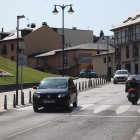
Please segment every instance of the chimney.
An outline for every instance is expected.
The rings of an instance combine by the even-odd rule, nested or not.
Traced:
[[[71,29],[75,30],[78,28],[74,27]]]
[[[31,23],[31,28],[35,28],[36,26],[36,24],[35,23]]]
[[[47,22],[42,22],[42,26],[43,26],[47,25]]]
[[[22,29],[21,32],[21,36],[23,37],[27,35],[32,32],[32,29],[26,28],[24,29]]]

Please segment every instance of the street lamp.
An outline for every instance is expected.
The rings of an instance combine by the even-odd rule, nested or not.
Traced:
[[[107,36],[107,79],[110,83],[111,79],[111,77],[109,69],[109,60],[110,62],[109,55],[109,36]]]
[[[52,12],[53,14],[57,14],[58,12],[57,8],[55,7],[60,7],[62,10],[62,61],[63,59],[62,63],[63,67],[62,65],[62,73],[63,77],[65,75],[64,66],[64,62],[65,62],[64,58],[65,60],[64,55],[64,47],[65,43],[64,34],[64,9],[68,6],[71,8],[68,10],[69,15],[70,13],[71,15],[74,11],[72,8],[72,4],[69,5],[54,5],[54,10]]]
[[[19,19],[25,18],[25,16],[23,15],[19,15],[21,16],[17,16],[17,42],[16,55],[16,105],[18,105],[18,83],[19,85],[18,79],[19,75],[18,74],[19,68],[18,70],[19,62]]]

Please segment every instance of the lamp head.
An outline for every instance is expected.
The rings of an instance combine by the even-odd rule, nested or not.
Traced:
[[[57,7],[56,9],[56,5],[55,4],[54,10],[51,12],[56,15],[58,12]]]
[[[17,16],[17,19],[25,18],[25,16],[24,15],[21,15]]]
[[[74,12],[73,8],[72,10],[72,5],[71,3],[70,8],[68,11],[69,14],[73,14]]]

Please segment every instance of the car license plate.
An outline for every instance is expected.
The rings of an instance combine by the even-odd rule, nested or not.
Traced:
[[[54,100],[44,100],[43,103],[54,103]]]

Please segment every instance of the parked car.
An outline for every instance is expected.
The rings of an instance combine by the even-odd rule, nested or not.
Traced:
[[[70,106],[72,103],[74,108],[75,106],[76,108],[78,99],[78,94],[77,89],[74,83],[72,78],[68,77],[52,77],[48,78],[44,78],[43,81],[42,79],[38,87],[34,87],[36,90],[33,95],[33,110],[36,112],[38,112],[39,108],[44,107],[44,108],[57,107],[63,108],[68,110],[69,108],[70,110]]]
[[[134,75],[130,75],[127,80],[125,86],[125,92],[129,92],[128,91],[131,87],[133,82],[136,82],[139,86],[140,84],[140,74],[132,74]]]
[[[128,70],[117,70],[114,75],[113,78],[113,83],[116,84],[119,82],[126,82],[127,79],[129,75]]]
[[[84,69],[80,71],[79,77],[82,78],[98,78],[98,76],[96,72],[91,69]]]

